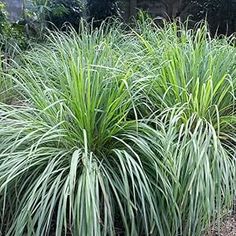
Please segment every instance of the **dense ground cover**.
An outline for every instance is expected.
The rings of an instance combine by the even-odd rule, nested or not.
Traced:
[[[109,29],[105,27],[91,32],[86,26],[81,27],[81,32],[59,33],[50,34],[47,45],[39,46],[22,55],[21,63],[13,68],[5,75],[1,72],[1,79],[7,78],[12,80],[15,98],[20,100],[12,104],[0,103],[0,232],[4,235],[117,235],[201,235],[211,223],[220,219],[232,206],[236,188],[235,156],[236,134],[236,49],[233,45],[233,38],[211,39],[205,26],[195,31],[187,30],[174,24],[168,25],[161,29],[155,26],[150,19],[143,23],[137,23],[135,30],[124,31],[119,24]]]

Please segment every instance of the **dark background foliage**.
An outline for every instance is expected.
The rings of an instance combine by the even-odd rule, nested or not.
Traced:
[[[236,30],[236,0],[198,0],[193,1],[185,0],[183,3],[181,8],[179,12],[179,15],[183,21],[188,18],[190,19],[190,23],[192,27],[198,22],[206,18],[207,18],[210,28],[212,33],[225,34],[233,34]]]
[[[46,20],[52,22],[57,28],[61,28],[65,22],[66,22],[70,23],[73,27],[77,28],[79,26],[79,22],[82,16],[83,12],[82,6],[80,2],[76,0],[53,0],[49,1],[48,6],[49,7],[47,13]]]
[[[75,29],[79,29],[79,22],[82,17],[93,23],[95,26],[99,26],[102,21],[112,16],[120,16],[121,11],[131,14],[130,9],[124,8],[120,9],[121,3],[129,0],[47,0],[27,0],[24,9],[24,13],[18,22],[9,22],[2,4],[0,10],[0,21],[1,43],[9,42],[9,38],[16,38],[19,42],[19,44],[25,48],[28,44],[27,40],[31,38],[41,39],[46,31],[47,27],[61,29],[66,22],[73,26]],[[236,31],[236,0],[182,0],[182,3],[177,14],[183,22],[189,19],[189,23],[190,27],[193,27],[200,21],[207,18],[212,35],[213,33],[230,35]],[[166,2],[162,3],[166,6]],[[159,1],[160,3],[164,1],[160,0]]]
[[[108,17],[114,16],[118,16],[119,14],[119,9],[118,4],[116,0],[88,0],[88,5],[87,3],[88,11],[88,17],[91,22],[92,18],[96,24],[96,22],[98,23],[104,20]]]

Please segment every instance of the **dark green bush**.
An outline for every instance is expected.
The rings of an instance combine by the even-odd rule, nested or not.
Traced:
[[[57,28],[61,28],[62,27],[64,23],[68,23],[73,26],[73,27],[78,28],[83,12],[83,5],[81,1],[75,0],[52,0],[48,2],[48,9],[46,19],[56,26]]]
[[[99,25],[101,22],[102,21],[107,19],[108,17],[117,16],[119,15],[120,10],[119,8],[116,0],[88,0],[87,9],[88,7],[88,16],[90,20],[94,21],[95,24]]]

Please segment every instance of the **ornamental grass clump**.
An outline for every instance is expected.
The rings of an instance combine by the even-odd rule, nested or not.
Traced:
[[[229,210],[232,205],[236,190],[235,153],[235,49],[226,40],[210,39],[204,28],[194,33],[174,24],[159,29],[152,21],[150,25],[143,23],[131,32],[126,32],[117,26],[108,31],[105,26],[91,32],[84,27],[78,35],[76,32],[51,34],[46,45],[37,47],[22,56],[21,65],[14,67],[10,77],[14,82],[16,91],[23,102],[17,105],[0,104],[0,232],[4,235],[76,235],[186,235],[202,235],[212,222],[219,221],[221,216]]]
[[[220,208],[228,201],[232,200],[233,195],[227,195],[231,190],[234,195],[235,187],[232,181],[235,177],[235,164],[236,150],[235,146],[236,134],[236,49],[233,45],[235,38],[211,38],[205,25],[195,30],[187,30],[175,23],[166,25],[160,30],[151,20],[137,25],[139,30],[134,33],[137,39],[133,45],[135,49],[133,64],[138,65],[139,75],[142,80],[141,86],[145,88],[146,99],[144,100],[143,113],[150,117],[154,117],[158,114],[166,111],[179,110],[179,120],[175,123],[175,127],[179,132],[179,145],[186,145],[193,150],[189,153],[178,153],[179,146],[174,148],[177,154],[171,155],[168,161],[173,160],[173,170],[179,165],[178,174],[174,174],[178,179],[180,191],[176,195],[176,200],[182,214],[181,218],[184,222],[183,235],[200,235],[202,230],[202,222],[208,222],[213,212],[220,212]],[[219,176],[228,179],[224,174],[228,176],[229,172],[232,178],[226,186],[228,190],[223,191],[217,187]],[[182,136],[180,136],[187,125],[189,131]],[[182,154],[188,166],[181,166],[183,163]],[[192,155],[199,147],[196,156],[191,160]],[[202,141],[202,143],[194,139],[198,136]],[[182,164],[175,163],[180,158]],[[227,161],[227,170],[223,167]],[[168,150],[173,144],[166,146]],[[185,179],[191,179],[191,175],[193,179],[189,182]],[[215,165],[219,160],[224,161]],[[201,199],[208,199],[207,203]],[[187,142],[186,135],[190,138]],[[137,58],[137,50],[140,54]],[[201,169],[197,168],[202,164]],[[187,196],[186,201],[182,200]],[[183,170],[184,175],[180,174]]]
[[[154,153],[150,156],[146,154],[149,148],[146,144],[145,132],[137,132],[140,126],[136,117],[135,105],[141,93],[134,88],[136,82],[132,80],[132,70],[126,71],[122,69],[123,59],[113,48],[112,41],[117,39],[115,34],[103,36],[102,31],[91,34],[84,32],[80,38],[77,34],[52,36],[52,41],[48,46],[31,51],[24,59],[25,65],[15,70],[15,82],[18,86],[18,90],[26,106],[13,106],[1,105],[0,140],[0,170],[1,174],[0,181],[1,231],[6,235],[50,235],[54,233],[58,235],[68,234],[79,235],[101,235],[108,234],[113,235],[120,230],[128,235],[146,233],[157,230],[162,232],[156,200],[152,194],[154,185],[147,177],[144,168],[150,172],[154,183],[155,174],[158,164]],[[163,182],[169,181],[163,176]]]

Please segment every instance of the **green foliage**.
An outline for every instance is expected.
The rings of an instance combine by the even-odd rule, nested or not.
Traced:
[[[204,27],[196,32],[186,30],[173,24],[160,29],[148,18],[145,22],[139,23],[132,32],[123,32],[120,26],[116,25],[110,30],[104,27],[91,33],[87,26],[81,26],[79,35],[74,32],[50,34],[48,45],[38,46],[23,56],[23,64],[12,70],[12,79],[16,85],[16,90],[23,99],[24,105],[17,106],[0,104],[0,207],[1,225],[0,231],[4,235],[62,235],[66,234],[79,235],[115,235],[119,233],[125,235],[167,235],[200,236],[211,222],[218,220],[232,205],[236,187],[235,159],[236,121],[235,97],[236,93],[235,48],[231,46],[228,39],[210,39]]]
[[[13,23],[9,21],[7,12],[4,4],[0,2],[0,45],[1,51],[10,55],[14,54],[15,51],[19,48],[26,49],[28,44],[26,36],[24,30],[24,26],[17,23]]]
[[[88,14],[88,18],[96,25],[100,25],[102,21],[103,21],[110,17],[119,16],[120,10],[119,8],[116,0],[87,0]]]
[[[85,9],[85,5],[86,4],[81,1],[77,0],[51,0],[49,4],[50,10],[48,17],[49,20],[58,27],[62,27],[64,23],[70,23],[73,27],[78,28],[80,23],[81,18]]]
[[[212,184],[202,183],[209,177],[208,181],[218,182],[217,177],[222,172],[227,173],[219,163],[216,177],[211,174],[203,180],[201,175],[208,173],[206,169],[202,172],[198,170],[195,174],[196,181],[191,190],[187,187],[189,183],[187,179],[192,170],[197,170],[199,165],[204,163],[201,156],[212,162],[211,148],[215,147],[217,155],[222,152],[223,156],[214,160],[228,156],[229,166],[233,167],[231,174],[235,175],[236,111],[235,103],[236,91],[236,50],[233,44],[234,38],[211,38],[205,25],[196,31],[190,30],[185,30],[183,26],[179,26],[175,23],[171,25],[165,25],[164,29],[158,29],[150,19],[137,25],[138,33],[134,32],[138,40],[128,45],[130,57],[128,67],[137,68],[139,78],[143,78],[141,85],[146,87],[145,92],[146,96],[141,107],[145,116],[155,116],[166,111],[181,111],[176,118],[175,127],[181,134],[175,147],[172,141],[162,144],[168,151],[174,168],[180,165],[185,169],[180,170],[178,178],[180,191],[176,193],[178,206],[181,206],[181,219],[185,221],[184,235],[201,235],[202,223],[209,221],[210,217],[206,212],[215,212],[214,208],[223,200],[227,200],[226,195],[221,199],[222,193],[215,194],[218,202],[214,207],[214,201],[206,203],[202,199],[211,199],[212,191],[207,191],[208,186]],[[196,158],[191,159],[192,154],[190,140],[186,139],[186,124],[189,129],[188,134],[196,141],[194,132],[201,136],[205,136],[200,143],[192,145],[198,149]],[[182,144],[189,151],[177,152]],[[189,195],[185,207],[182,199]],[[170,133],[168,137],[172,140],[176,137]],[[182,163],[185,158],[189,167]],[[208,163],[212,170],[217,167]],[[226,188],[232,187],[233,192],[235,188],[230,185]],[[211,188],[217,192],[216,186]],[[196,189],[202,187],[201,191]],[[209,141],[209,145],[204,143]],[[193,163],[198,160],[198,164]],[[207,145],[209,149],[205,150]]]
[[[0,102],[4,102],[5,100],[6,82],[5,84],[6,81],[5,78],[3,71],[4,67],[4,60],[3,55],[1,55],[0,60],[0,66],[1,64],[0,71]]]
[[[6,51],[0,49],[0,103],[11,103],[14,98],[15,93],[14,89],[14,85],[10,75],[11,73],[11,66],[12,62],[9,56]]]
[[[30,16],[34,15],[35,17],[35,21],[39,23],[38,27],[42,30],[40,31],[46,30],[46,27],[56,27],[60,29],[64,24],[65,23],[70,23],[73,27],[78,28],[83,12],[85,9],[85,4],[83,1],[77,0],[34,0],[30,2],[32,3],[31,4],[27,4],[27,10]]]
[[[198,0],[194,1],[182,0],[182,6],[180,10],[180,16],[182,20],[190,19],[192,27],[200,21],[206,18],[208,22],[210,30],[212,35],[217,34],[221,34],[228,35],[232,34],[236,32],[236,25],[235,21],[236,15],[236,0]]]
[[[185,106],[186,116],[182,118],[187,119],[195,112],[199,118],[203,118],[210,122],[217,128],[218,121],[222,125],[227,123],[228,118],[232,119],[235,115],[235,103],[236,69],[235,65],[236,57],[236,51],[235,47],[230,45],[235,38],[223,39],[211,39],[205,26],[196,31],[180,31],[176,24],[170,32],[168,24],[161,30],[154,32],[149,29],[147,24],[147,30],[143,29],[143,23],[141,29],[143,33],[139,36],[141,43],[143,55],[140,59],[141,76],[147,75],[153,78],[148,81],[152,90],[148,90],[148,96],[157,109],[175,106]],[[155,71],[151,69],[155,66]],[[140,51],[140,44],[138,44],[139,49]]]
[[[0,3],[0,34],[4,34],[7,30],[9,26],[8,23],[9,25],[7,18],[7,12],[5,10],[5,6],[1,1]]]

